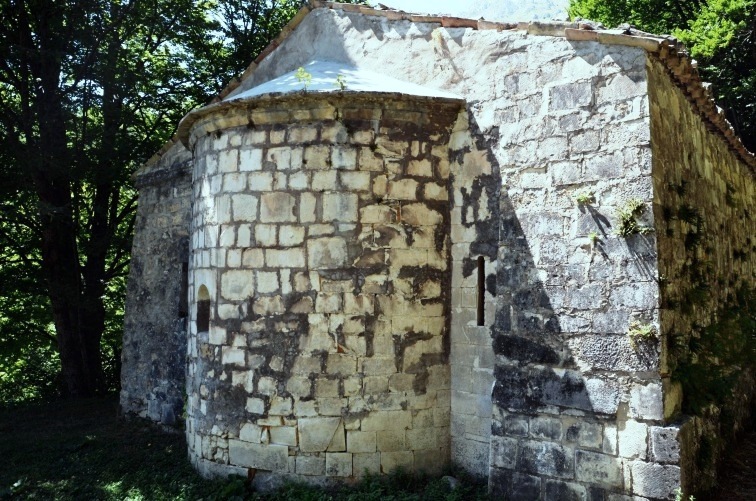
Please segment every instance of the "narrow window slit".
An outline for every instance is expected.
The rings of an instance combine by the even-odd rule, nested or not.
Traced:
[[[485,264],[483,256],[479,256],[477,260],[477,326],[485,326],[484,300],[485,294]]]
[[[209,331],[210,315],[211,302],[208,289],[203,285],[201,285],[198,292],[197,309],[196,316],[197,332],[205,332]]]

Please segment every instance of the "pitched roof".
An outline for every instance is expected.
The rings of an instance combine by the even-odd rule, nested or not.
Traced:
[[[284,28],[277,38],[268,45],[247,68],[241,76],[232,80],[209,104],[217,103],[223,100],[256,71],[258,65],[281,45],[307,16],[314,9],[331,9],[384,18],[390,20],[437,24],[441,27],[452,28],[469,28],[475,30],[519,30],[531,35],[562,37],[572,41],[594,41],[608,45],[621,45],[641,48],[664,64],[672,80],[683,92],[688,100],[711,130],[723,137],[732,151],[751,167],[752,172],[756,171],[756,156],[745,148],[726,116],[724,110],[716,105],[711,86],[701,80],[695,60],[690,57],[684,46],[673,37],[655,35],[632,29],[607,30],[595,29],[595,24],[587,22],[536,21],[515,23],[506,23],[446,16],[423,15],[388,9],[377,9],[364,5],[310,0]],[[146,162],[145,166],[153,165],[178,141],[177,134]]]

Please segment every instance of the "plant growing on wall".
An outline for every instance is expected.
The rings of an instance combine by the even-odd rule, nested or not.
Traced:
[[[346,79],[343,74],[339,74],[336,79],[336,84],[342,92],[346,89]]]
[[[586,192],[581,192],[574,196],[574,200],[580,205],[589,205],[595,202],[595,195],[591,190]]]
[[[637,321],[632,321],[627,334],[633,349],[637,350],[639,342],[647,342],[656,339],[657,335],[657,330],[651,323],[644,323]]]
[[[624,237],[628,237],[634,234],[648,234],[655,230],[651,227],[640,223],[638,219],[646,211],[646,205],[641,199],[630,199],[624,205],[617,209],[617,224],[614,232],[617,236]]]
[[[744,287],[735,293],[731,304],[721,308],[711,316],[715,320],[706,327],[694,326],[695,332],[689,339],[685,336],[681,336],[681,341],[688,341],[680,348],[685,352],[677,354],[681,359],[674,368],[672,376],[683,384],[685,399],[683,404],[685,412],[696,414],[712,403],[719,405],[726,401],[743,368],[756,366],[756,306],[756,292]]]
[[[303,91],[307,91],[308,87],[312,81],[312,75],[308,72],[302,67],[299,67],[295,73],[295,77],[297,81],[303,84]]]

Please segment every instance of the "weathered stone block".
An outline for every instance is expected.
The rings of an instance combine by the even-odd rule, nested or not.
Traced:
[[[380,460],[381,454],[377,452],[371,453],[357,453],[353,454],[353,475],[359,478],[368,475],[376,475],[381,473],[381,465]]]
[[[371,453],[376,451],[377,445],[376,432],[352,431],[347,431],[346,442],[348,452],[357,453]]]
[[[390,223],[394,222],[396,213],[392,208],[386,205],[370,205],[360,209],[359,212],[360,213],[359,218],[360,222],[364,224],[375,224]]]
[[[378,451],[389,452],[401,451],[406,450],[405,435],[405,430],[403,429],[392,430],[391,428],[386,430],[381,430],[376,432],[377,448]]]
[[[602,448],[603,438],[603,426],[598,423],[593,423],[580,420],[578,421],[566,421],[564,431],[564,440],[571,442],[577,442],[579,446],[598,449]]]
[[[418,429],[408,429],[406,432],[406,442],[409,449],[416,450],[424,450],[435,449],[438,447],[437,436],[438,431],[434,428],[422,428]]]
[[[416,200],[416,196],[419,183],[412,179],[402,179],[395,181],[389,181],[387,194],[390,199],[401,200]]]
[[[334,169],[338,169],[353,170],[357,168],[357,151],[355,148],[347,146],[332,147],[331,164]]]
[[[631,390],[630,407],[630,412],[631,416],[637,419],[652,420],[663,420],[663,406],[662,385],[658,383],[650,383],[645,385],[634,385]]]
[[[326,145],[314,145],[305,147],[304,154],[304,164],[307,169],[327,169],[330,165],[330,148]]]
[[[341,182],[345,189],[353,191],[370,191],[371,187],[371,177],[369,172],[344,172],[340,174]]]
[[[245,350],[233,347],[225,346],[222,349],[222,360],[223,364],[229,365],[233,364],[243,366],[245,365]]]
[[[241,263],[244,267],[255,268],[262,267],[264,264],[264,252],[260,249],[243,249]]]
[[[583,501],[587,499],[586,488],[582,485],[573,483],[549,480],[547,480],[544,487],[544,500],[553,501]]]
[[[286,397],[275,395],[270,400],[269,415],[279,415],[286,416],[292,413],[292,401],[290,397]]]
[[[273,176],[271,172],[253,172],[248,175],[248,185],[250,190],[255,191],[268,191],[272,190],[273,184]]]
[[[269,429],[270,439],[271,443],[292,446],[297,446],[297,431],[296,427],[288,426],[280,426],[278,427],[272,427]]]
[[[237,150],[227,150],[219,153],[218,160],[218,166],[219,172],[235,172],[238,168],[238,162],[239,154]]]
[[[490,465],[503,468],[514,469],[516,465],[517,453],[517,439],[511,438],[495,436],[491,437],[490,458]]]
[[[304,240],[305,230],[303,227],[290,225],[281,225],[279,228],[279,236],[278,240],[280,245],[285,247],[301,245]]]
[[[352,468],[353,466],[351,453],[342,453],[330,452],[326,454],[326,475],[338,477],[348,477],[352,476]]]
[[[646,459],[648,446],[648,428],[646,424],[631,420],[618,424],[618,439],[619,455],[625,458],[642,459]]]
[[[223,191],[230,192],[238,192],[246,190],[247,180],[245,174],[235,173],[230,173],[223,175]]]
[[[569,110],[589,105],[593,98],[593,91],[591,81],[586,81],[553,86],[550,90],[549,110],[553,111],[564,110]]]
[[[229,442],[229,459],[234,465],[265,470],[276,471],[287,471],[288,467],[288,446],[284,445],[260,444],[250,443],[231,439]]]
[[[314,476],[319,475],[325,475],[326,465],[326,460],[324,457],[306,456],[300,455],[296,457],[296,473],[304,475]]]
[[[340,417],[317,417],[313,418],[300,418],[297,425],[299,433],[300,450],[303,452],[322,452],[326,451],[336,435],[337,431],[341,430],[343,435],[343,425]]]
[[[278,192],[263,193],[260,197],[260,221],[265,222],[293,222],[297,220],[294,212],[296,203],[295,197],[287,193]]]
[[[254,291],[255,284],[253,271],[241,270],[231,270],[224,272],[221,276],[221,296],[228,300],[244,300],[249,298]]]
[[[269,249],[265,250],[265,262],[267,266],[281,268],[300,268],[305,266],[304,251],[300,248],[291,248],[282,250],[276,249]]]
[[[361,427],[362,431],[384,431],[389,430],[401,433],[402,439],[404,441],[404,430],[411,428],[412,417],[410,412],[406,411],[385,411],[383,412],[373,412],[369,415],[363,418]]]
[[[317,191],[326,192],[336,190],[337,186],[338,172],[331,170],[326,171],[321,171],[315,172],[312,176],[312,189]]]
[[[257,218],[257,206],[258,200],[256,196],[248,195],[233,195],[231,198],[231,204],[233,212],[233,217],[235,221],[255,221]]]
[[[258,171],[262,169],[262,150],[257,148],[250,148],[246,149],[239,150],[239,170],[243,172],[246,171]]]
[[[676,463],[680,461],[680,444],[678,440],[678,436],[680,429],[676,427],[650,427],[650,443],[651,457],[655,462],[664,463]]]
[[[541,486],[542,482],[541,478],[498,468],[491,468],[489,484],[491,488],[490,496],[494,499],[504,499],[514,501],[531,501],[541,498]]]
[[[262,442],[261,438],[264,432],[262,427],[256,425],[251,423],[245,423],[241,428],[239,435],[240,440],[247,442],[256,443],[260,443]]]
[[[338,193],[327,193],[322,196],[323,204],[323,221],[339,221],[352,222],[358,220],[358,198],[356,194]]]
[[[408,165],[407,170],[407,174],[411,176],[430,177],[433,175],[433,171],[432,166],[430,160],[426,159],[421,159],[417,160],[411,160]]]
[[[562,478],[574,478],[574,469],[573,450],[564,447],[557,443],[529,441],[522,441],[518,450],[518,454],[516,464],[518,470],[534,474],[539,474]]]
[[[633,493],[642,496],[650,498],[669,499],[673,499],[675,490],[680,484],[680,468],[677,466],[656,464],[639,461],[633,461],[630,465],[633,483],[632,488]]]
[[[593,452],[578,450],[575,454],[575,478],[579,481],[596,484],[599,484],[614,488],[621,488],[623,484],[622,465],[619,459],[607,455]]]
[[[308,266],[311,270],[337,268],[344,266],[347,262],[347,248],[345,240],[341,238],[334,237],[332,238],[321,238],[308,240],[307,244],[308,262]]]
[[[268,293],[277,292],[280,288],[277,272],[256,271],[256,281],[257,285],[256,289],[258,293]]]
[[[539,438],[553,440],[560,440],[562,435],[562,424],[560,419],[543,416],[530,419],[530,435],[535,438]]]
[[[402,221],[408,224],[419,226],[424,225],[435,225],[440,224],[443,220],[443,216],[438,212],[429,208],[424,204],[417,203],[415,204],[409,204],[402,207],[401,215]]]

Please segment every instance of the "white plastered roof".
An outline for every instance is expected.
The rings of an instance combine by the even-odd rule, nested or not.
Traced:
[[[228,102],[232,101],[243,100],[266,95],[280,95],[305,91],[309,93],[331,93],[341,91],[351,92],[396,93],[417,96],[454,99],[463,99],[459,96],[449,92],[403,81],[371,71],[355,67],[345,63],[329,61],[311,61],[296,71],[292,71],[274,79],[237,94],[233,94],[223,100]]]

